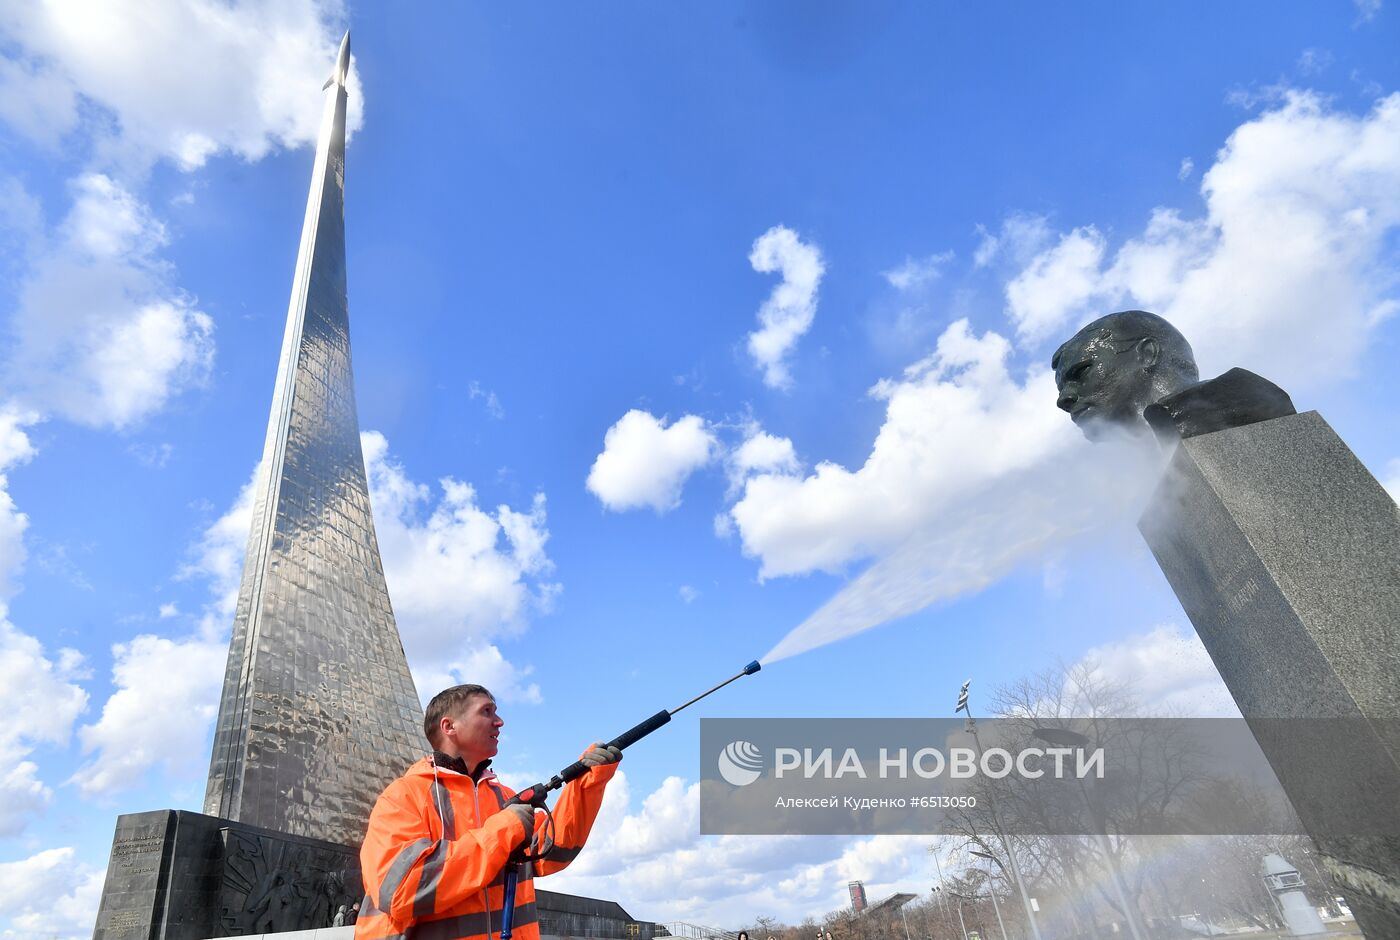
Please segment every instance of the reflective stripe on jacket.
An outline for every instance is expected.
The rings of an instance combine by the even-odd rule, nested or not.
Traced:
[[[355,940],[473,940],[495,940],[500,930],[505,865],[512,851],[524,840],[524,826],[515,814],[499,812],[514,791],[500,784],[489,769],[477,780],[422,758],[381,794],[372,812],[360,856],[366,893],[356,925]],[[563,788],[553,810],[555,846],[544,859],[522,867],[516,891],[513,940],[539,940],[532,876],[560,871],[580,853],[601,805],[604,789],[618,767],[615,763],[596,767]],[[544,815],[537,812],[536,831],[543,825]]]

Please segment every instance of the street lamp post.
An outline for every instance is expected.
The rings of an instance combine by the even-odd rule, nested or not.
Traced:
[[[988,895],[992,901],[998,924],[1003,940],[1007,940],[1007,936],[997,903],[995,892],[988,886]],[[967,936],[965,925],[963,922],[961,900],[981,900],[981,896],[966,896],[958,894],[954,891],[954,896],[960,899],[958,904],[960,924],[963,929],[965,940]]]
[[[987,886],[989,895],[992,901],[994,910],[1003,939],[1006,940],[1007,935],[994,888],[990,883]],[[968,849],[968,853],[972,855],[996,861],[995,857],[989,854]]]
[[[938,877],[938,891],[939,901],[945,917],[947,913],[946,900],[943,896],[944,879],[941,873],[941,866],[938,859],[938,854],[936,850],[932,852],[936,870]]]
[[[1001,826],[994,799],[989,789],[988,798],[993,824],[1008,859],[1012,876],[1018,890],[1032,935],[1035,940],[1042,940],[1033,909],[1016,857],[1009,840]],[[956,711],[963,711],[967,717],[967,729],[973,736],[980,766],[983,759],[982,748],[976,726],[976,722],[970,711],[968,692],[971,682],[970,678],[961,688]]]
[[[1144,940],[1133,911],[1130,907],[1122,884],[1120,871],[1105,832],[1099,831],[1106,828],[1087,792],[1082,778],[1076,777],[1080,792],[1095,823],[1095,836],[1105,857],[1114,890],[1134,940]],[[1059,728],[1037,728],[1032,731],[1034,737],[1056,746],[1083,749],[1091,742],[1087,736],[1071,730]]]

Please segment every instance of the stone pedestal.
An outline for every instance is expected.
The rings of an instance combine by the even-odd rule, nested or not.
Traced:
[[[187,811],[163,810],[119,816],[93,940],[194,940],[329,927],[338,908],[363,898],[357,847],[293,836]]]
[[[1139,527],[1332,874],[1342,886],[1362,928],[1370,938],[1400,937],[1400,637],[1400,512],[1392,499],[1315,411],[1193,437],[1180,443]]]

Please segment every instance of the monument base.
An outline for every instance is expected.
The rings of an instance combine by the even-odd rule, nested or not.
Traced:
[[[119,816],[94,933],[93,940],[204,940],[216,937],[243,936],[330,927],[341,906],[349,907],[363,898],[357,847],[299,837],[188,811],[161,810]]]
[[[1186,438],[1138,526],[1308,831],[1368,938],[1400,937],[1400,678],[1400,516],[1394,501],[1315,411]]]

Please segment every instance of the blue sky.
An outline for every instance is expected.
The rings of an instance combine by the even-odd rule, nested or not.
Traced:
[[[769,665],[629,751],[591,851],[552,888],[619,899],[638,917],[740,926],[765,913],[791,922],[841,906],[846,880],[866,879],[871,895],[926,888],[931,870],[920,839],[715,839],[696,834],[699,716],[946,716],[969,675],[975,696],[1051,664],[1089,661],[1154,702],[1205,712],[1222,708],[1220,682],[1130,522],[1143,475],[1087,445],[1055,405],[1048,356],[1078,325],[1109,310],[1145,306],[1182,326],[1208,375],[1239,364],[1271,377],[1325,416],[1392,493],[1400,486],[1396,375],[1400,188],[1400,46],[1394,11],[1380,4],[1062,7],[808,3],[407,8],[189,0],[0,10],[0,464],[0,577],[7,617],[0,641],[0,870],[7,936],[88,932],[117,813],[199,805],[248,516],[239,499],[260,456],[326,73],[346,26],[355,50],[346,192],[350,299],[358,401],[389,587],[421,693],[480,679],[498,690],[507,729],[499,767],[517,785],[556,770],[582,749],[729,676],[811,617],[837,635],[853,624],[890,623]]]

